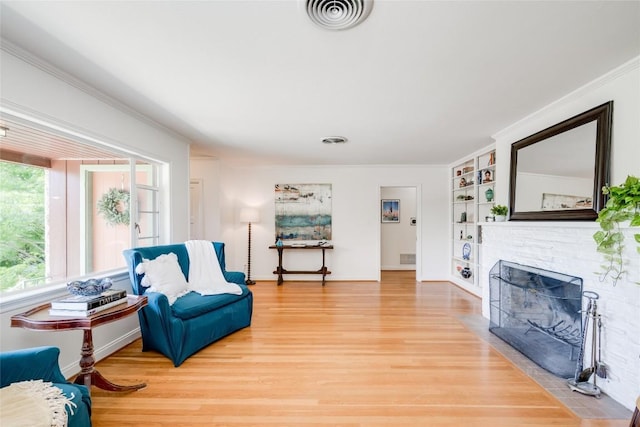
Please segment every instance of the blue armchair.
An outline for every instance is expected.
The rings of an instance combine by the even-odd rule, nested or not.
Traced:
[[[227,281],[239,285],[242,290],[242,295],[224,294],[204,296],[192,291],[178,299],[170,306],[167,296],[161,293],[148,291],[141,283],[144,274],[138,274],[135,269],[144,259],[152,260],[163,254],[175,253],[184,276],[188,279],[190,260],[185,244],[175,244],[128,249],[123,252],[127,262],[133,292],[138,295],[146,295],[149,303],[138,312],[143,343],[143,351],[156,350],[172,360],[176,367],[180,366],[188,357],[212,343],[240,329],[250,326],[253,306],[253,295],[246,285],[244,272],[226,272],[224,249],[224,243],[212,241],[223,275]]]
[[[4,387],[17,382],[33,380],[41,380],[52,383],[56,387],[60,388],[63,392],[76,406],[75,408],[67,408],[68,420],[68,427],[91,427],[91,400],[89,391],[86,386],[69,383],[61,372],[58,362],[60,351],[57,347],[46,346],[27,349],[10,351],[0,353],[0,387]]]

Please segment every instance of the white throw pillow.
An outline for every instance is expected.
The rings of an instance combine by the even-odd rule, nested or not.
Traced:
[[[141,283],[142,286],[149,287],[149,291],[162,293],[167,296],[170,306],[181,296],[189,292],[187,282],[178,262],[176,253],[162,254],[153,260],[143,259],[143,262],[136,267],[136,274],[144,274]]]

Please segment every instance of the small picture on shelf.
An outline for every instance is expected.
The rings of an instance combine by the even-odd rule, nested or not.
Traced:
[[[492,171],[488,169],[487,169],[483,171],[482,178],[482,183],[489,183],[493,181],[492,176]]]

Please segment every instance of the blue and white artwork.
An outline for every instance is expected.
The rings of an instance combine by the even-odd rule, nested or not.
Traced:
[[[275,219],[276,237],[285,240],[331,240],[332,236],[331,197],[331,184],[275,184]]]

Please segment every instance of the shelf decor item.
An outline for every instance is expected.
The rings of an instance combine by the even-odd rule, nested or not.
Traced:
[[[495,215],[495,221],[498,222],[503,222],[506,220],[506,216],[508,212],[508,210],[507,206],[501,205],[496,205],[491,208],[490,212]]]
[[[492,188],[488,188],[485,192],[486,201],[488,202],[492,202],[494,197],[494,193]]]
[[[471,252],[471,246],[469,243],[465,243],[462,248],[462,258],[465,260],[470,260]]]

